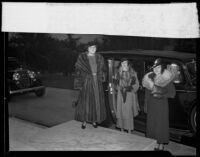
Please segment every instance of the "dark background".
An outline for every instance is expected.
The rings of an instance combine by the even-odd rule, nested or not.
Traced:
[[[73,89],[74,71],[74,65],[77,59],[78,55],[86,50],[87,43],[91,42],[95,42],[98,47],[97,51],[118,50],[144,49],[149,50],[171,50],[192,53],[196,53],[197,39],[185,39],[145,37],[116,36],[104,35],[92,34],[94,35],[76,34],[63,34],[31,33],[16,33],[8,33],[8,48],[6,51],[6,56],[12,56],[17,57],[20,62],[23,66],[32,70],[41,72],[43,79],[44,83],[46,86],[62,88]]]

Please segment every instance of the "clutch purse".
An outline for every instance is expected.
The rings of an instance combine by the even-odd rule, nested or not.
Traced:
[[[136,80],[135,76],[133,76],[131,81],[131,85],[132,85],[136,84]]]

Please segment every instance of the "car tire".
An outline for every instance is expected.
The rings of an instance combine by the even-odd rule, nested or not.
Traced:
[[[193,132],[196,133],[196,104],[192,109],[190,113],[190,125]]]
[[[35,92],[36,96],[41,97],[45,95],[45,88],[41,89],[40,89],[36,91]]]

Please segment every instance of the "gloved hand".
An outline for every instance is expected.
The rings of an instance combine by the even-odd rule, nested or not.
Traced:
[[[131,85],[134,85],[136,82],[136,78],[134,77],[132,77]]]

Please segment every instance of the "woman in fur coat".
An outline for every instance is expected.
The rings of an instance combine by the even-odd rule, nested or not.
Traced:
[[[80,76],[82,81],[83,81],[82,86],[75,111],[75,120],[81,121],[82,123],[82,129],[85,129],[86,125],[87,122],[92,124],[95,128],[97,127],[99,123],[103,122],[106,118],[106,108],[104,98],[104,93],[102,83],[104,80],[105,73],[106,71],[104,63],[104,59],[100,54],[96,53],[96,45],[92,44],[90,44],[87,50],[87,52],[83,53],[80,54],[76,63],[75,66],[77,72]]]
[[[117,85],[117,127],[118,127],[122,130],[120,131],[128,130],[128,131],[130,134],[133,129],[134,131],[134,120],[133,122],[134,117],[138,115],[139,107],[137,95],[137,91],[139,87],[139,82],[137,77],[137,73],[134,70],[130,65],[127,59],[123,59],[117,75],[118,84]]]
[[[145,93],[145,101],[147,116],[146,135],[148,138],[152,138],[157,140],[157,146],[154,150],[164,150],[164,145],[169,143],[169,115],[168,98],[174,98],[176,93],[173,81],[172,75],[169,73],[165,73],[167,68],[167,65],[163,63],[161,59],[155,61],[155,63],[153,67],[153,72],[148,73],[144,77],[143,82],[143,86],[146,88]],[[158,84],[158,82],[162,82],[162,84]],[[161,85],[164,84],[166,85]]]

